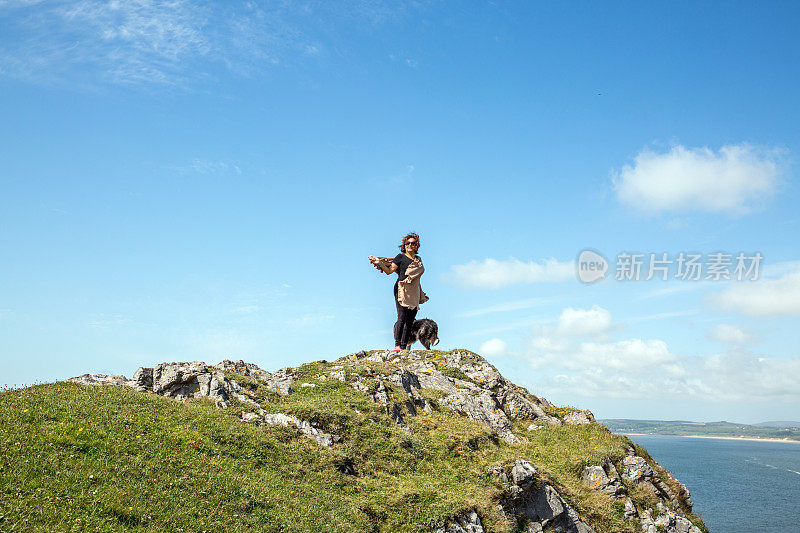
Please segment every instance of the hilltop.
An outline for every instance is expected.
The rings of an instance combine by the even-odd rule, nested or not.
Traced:
[[[409,352],[361,351],[331,362],[319,361],[271,372],[242,361],[225,361],[213,366],[202,363],[164,363],[153,368],[139,368],[132,377],[88,374],[62,382],[0,392],[0,450],[0,531],[429,531],[459,533],[530,531],[597,532],[707,532],[700,518],[693,513],[689,491],[639,447],[597,423],[589,411],[559,407],[509,381],[481,356],[466,350]]]

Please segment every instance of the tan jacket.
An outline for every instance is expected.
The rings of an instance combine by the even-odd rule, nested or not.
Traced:
[[[419,305],[429,300],[429,297],[422,291],[420,283],[420,278],[424,271],[424,267],[420,258],[417,255],[410,265],[406,268],[406,277],[402,280],[398,281],[398,290],[397,301],[404,307],[415,309],[419,308]],[[376,262],[376,266],[381,265],[387,268],[391,267],[394,258],[378,257]]]

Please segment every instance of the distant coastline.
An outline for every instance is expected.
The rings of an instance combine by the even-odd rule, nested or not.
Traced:
[[[746,437],[724,436],[702,435],[683,435],[659,433],[639,433],[621,432],[613,431],[613,434],[629,436],[668,436],[705,439],[732,440],[760,442],[778,442],[800,444],[800,440],[796,440],[785,438],[779,438],[765,437],[761,438],[757,437]]]
[[[624,419],[602,419],[597,421],[605,425],[614,433],[626,435],[662,435],[683,436],[701,438],[713,438],[772,442],[793,442],[800,443],[800,428],[795,421],[788,427],[777,426],[778,422],[767,422],[755,425],[734,423],[724,421],[714,422],[697,422],[681,420],[646,420]]]

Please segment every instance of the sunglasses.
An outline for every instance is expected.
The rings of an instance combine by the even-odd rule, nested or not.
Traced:
[[[419,246],[419,244],[417,242],[413,241],[408,241],[406,244],[406,246]]]

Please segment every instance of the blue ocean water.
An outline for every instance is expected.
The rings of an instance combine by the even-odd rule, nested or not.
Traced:
[[[800,443],[713,439],[653,435],[629,435],[632,440],[646,449],[658,463],[678,477],[691,492],[695,511],[699,513],[712,533],[800,533]]]

